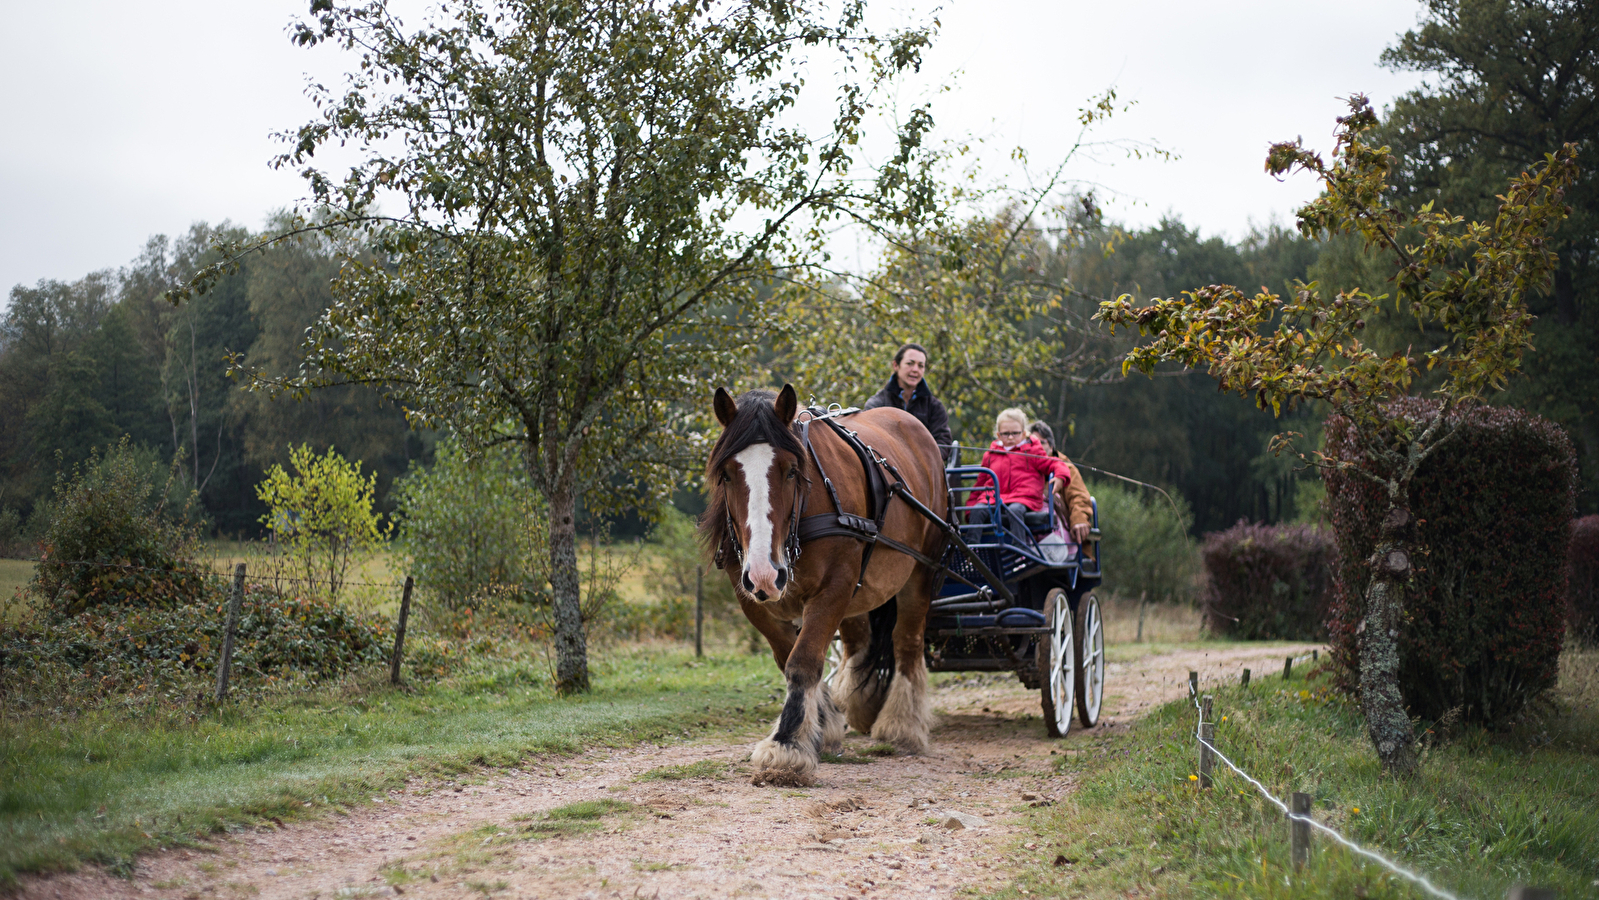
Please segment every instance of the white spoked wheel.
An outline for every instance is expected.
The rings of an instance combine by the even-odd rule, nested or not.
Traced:
[[[1050,591],[1046,598],[1043,612],[1051,630],[1047,638],[1038,640],[1037,658],[1039,669],[1043,713],[1047,734],[1055,738],[1066,737],[1070,727],[1076,690],[1073,618],[1065,591],[1058,588]]]
[[[825,659],[822,680],[831,687],[837,688],[836,682],[843,671],[843,653],[841,637],[836,634],[829,644]]]
[[[1075,649],[1077,654],[1075,688],[1078,718],[1083,727],[1090,728],[1095,726],[1099,718],[1103,699],[1105,671],[1103,619],[1098,599],[1091,593],[1080,599],[1076,616],[1076,638]]]

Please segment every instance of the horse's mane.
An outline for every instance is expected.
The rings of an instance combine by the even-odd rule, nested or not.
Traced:
[[[774,407],[777,394],[772,390],[758,389],[745,392],[736,399],[737,414],[712,449],[705,472],[708,500],[707,508],[698,525],[699,538],[706,551],[713,554],[729,540],[726,527],[728,518],[724,488],[717,475],[729,459],[750,446],[764,443],[803,458],[803,450],[794,426],[780,421]]]

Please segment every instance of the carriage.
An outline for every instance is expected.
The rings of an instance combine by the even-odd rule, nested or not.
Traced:
[[[990,486],[1000,482],[993,471],[980,465],[963,465],[961,453],[984,453],[984,448],[950,446],[944,475],[949,495],[947,529],[951,538],[941,560],[925,635],[926,669],[936,672],[1014,672],[1026,688],[1039,690],[1047,735],[1059,738],[1067,735],[1074,714],[1084,728],[1097,725],[1103,701],[1105,671],[1103,617],[1094,590],[1102,576],[1097,501],[1086,544],[1072,542],[1051,498],[1052,484],[1045,484],[1042,510],[1007,521],[997,491],[977,486],[978,476],[987,474]],[[814,420],[835,419],[858,411],[837,408],[807,411]],[[842,652],[836,637],[828,659],[828,680],[837,672]]]
[[[1007,526],[996,490],[974,501],[978,476],[986,473],[990,485],[999,483],[994,472],[979,465],[960,465],[960,453],[982,449],[954,446],[946,471],[951,519],[959,530],[961,547],[952,542],[941,561],[945,574],[932,602],[926,634],[926,654],[928,671],[1013,671],[1025,687],[1040,690],[1045,728],[1050,737],[1065,737],[1074,713],[1083,727],[1093,727],[1098,721],[1103,700],[1105,667],[1102,611],[1092,589],[1101,583],[1102,563],[1096,502],[1088,541],[1082,545],[1072,542],[1045,486],[1043,510],[1025,514],[1018,529],[1014,520]]]

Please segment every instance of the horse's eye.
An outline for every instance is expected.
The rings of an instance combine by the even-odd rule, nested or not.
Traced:
[[[724,485],[728,484],[731,480],[729,475],[725,472],[720,474],[720,483]]]
[[[797,468],[791,467],[787,473],[787,479],[791,481],[795,479],[797,474]]]

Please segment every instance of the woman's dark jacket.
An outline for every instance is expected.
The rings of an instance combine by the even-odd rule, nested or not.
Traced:
[[[951,432],[945,407],[931,392],[925,379],[918,384],[908,404],[902,402],[902,390],[896,376],[891,376],[887,384],[867,401],[863,408],[867,410],[886,406],[904,409],[924,424],[937,443],[946,447],[951,443]]]

